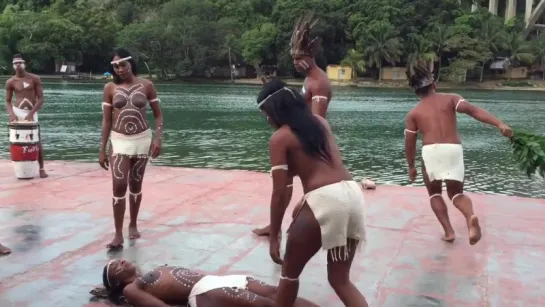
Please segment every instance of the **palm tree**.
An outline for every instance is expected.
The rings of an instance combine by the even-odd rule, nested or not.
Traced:
[[[350,66],[352,69],[352,80],[356,80],[358,75],[358,73],[363,73],[366,69],[366,63],[364,59],[364,55],[354,49],[350,49],[340,64],[346,66]]]
[[[436,80],[438,81],[440,80],[442,57],[443,53],[450,51],[448,42],[454,35],[453,27],[449,27],[443,24],[435,24],[433,28],[428,37],[428,38],[434,47],[437,58],[438,65],[437,66],[437,75]]]
[[[409,53],[407,61],[408,67],[412,75],[413,72],[413,67],[420,62],[424,62],[429,66],[429,70],[433,72],[433,65],[438,57],[434,50],[434,47],[432,42],[419,35],[411,35],[411,47],[412,51]]]
[[[545,34],[540,34],[533,44],[533,54],[537,63],[539,64],[539,68],[541,69],[542,73],[542,80],[545,80]]]
[[[384,60],[394,66],[398,61],[399,62],[403,47],[402,40],[392,26],[386,22],[382,21],[374,24],[368,29],[367,36],[364,40],[365,42],[364,55],[367,59],[368,64],[371,66],[377,67],[379,71],[379,80],[382,80],[382,61]]]
[[[475,37],[482,43],[483,43],[490,52],[489,55],[484,57],[481,62],[481,67],[480,82],[483,82],[484,68],[485,64],[493,58],[502,48],[503,41],[502,39],[505,34],[503,21],[499,20],[492,17],[481,21],[480,27],[476,30]]]

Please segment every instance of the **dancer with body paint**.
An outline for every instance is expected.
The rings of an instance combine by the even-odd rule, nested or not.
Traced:
[[[20,54],[15,54],[12,63],[15,71],[15,75],[7,80],[5,88],[6,90],[6,107],[9,117],[9,122],[22,121],[29,121],[38,122],[38,112],[43,105],[44,101],[43,89],[40,77],[34,74],[27,72],[24,59]],[[40,178],[45,178],[49,176],[44,169],[44,158],[42,142],[42,137],[40,137],[38,160]],[[15,104],[12,103],[13,93],[15,93],[16,99]]]
[[[121,48],[116,50],[112,61],[114,82],[107,83],[104,88],[102,107],[103,111],[102,132],[102,142],[100,147],[99,160],[100,165],[105,169],[111,168],[113,185],[113,208],[116,233],[113,240],[106,247],[111,248],[118,248],[123,246],[123,223],[126,204],[125,196],[128,188],[130,209],[129,239],[136,239],[140,237],[137,225],[137,218],[142,198],[142,187],[145,171],[149,156],[156,158],[160,155],[163,126],[163,117],[156,91],[151,81],[137,77],[137,70],[136,63],[127,50]],[[146,117],[148,100],[155,119],[155,137],[152,143],[152,132]],[[110,157],[105,153],[109,137],[111,142],[110,151]]]
[[[364,213],[364,195],[360,185],[351,176],[345,167],[338,147],[330,127],[324,118],[313,113],[303,96],[289,88],[280,80],[273,80],[264,86],[257,99],[259,110],[266,115],[267,121],[275,130],[269,141],[269,151],[273,184],[271,200],[270,247],[270,255],[274,262],[282,265],[282,274],[278,288],[276,306],[292,306],[297,295],[299,284],[298,278],[306,264],[321,248],[327,251],[327,269],[329,282],[345,306],[368,306],[364,297],[351,282],[349,277],[350,269],[356,250],[365,239]],[[283,262],[280,256],[280,240],[281,224],[291,196],[289,186],[293,184],[293,176],[299,176],[305,195],[288,231],[287,243]]]
[[[301,94],[304,98],[306,104],[308,104],[313,113],[325,118],[332,95],[332,91],[331,84],[326,73],[317,65],[314,58],[314,54],[319,51],[321,39],[317,37],[311,40],[310,35],[311,30],[316,22],[311,14],[309,14],[299,19],[292,34],[290,45],[290,51],[296,71],[306,74],[303,86],[301,90]],[[270,233],[270,224],[262,228],[254,229],[253,233],[259,236],[268,236]],[[365,178],[360,183],[363,189],[375,189],[376,185],[374,182]],[[292,187],[289,187],[289,193],[292,194]],[[295,206],[300,208],[301,201]]]
[[[276,287],[264,283],[249,276],[241,275],[227,275],[223,276],[205,275],[182,267],[164,266],[158,267],[144,275],[139,274],[137,269],[132,263],[122,260],[112,260],[105,267],[103,271],[103,284],[105,288],[95,289],[90,293],[98,297],[110,299],[113,303],[118,304],[125,302],[133,306],[153,306],[157,307],[175,305],[195,307],[260,307],[275,306],[274,302],[277,295]],[[295,302],[294,307],[315,307],[319,306],[299,297]]]
[[[457,128],[456,113],[464,113],[479,121],[497,127],[505,137],[511,137],[513,133],[510,127],[483,109],[471,104],[459,95],[451,94],[436,93],[436,86],[433,75],[428,69],[426,63],[421,63],[414,68],[414,75],[408,69],[407,74],[410,86],[414,88],[416,95],[420,98],[420,102],[407,114],[405,126],[405,149],[411,183],[415,180],[417,173],[415,166],[416,144],[418,131],[422,134],[422,172],[425,184],[430,197],[431,207],[443,228],[445,233],[443,240],[452,243],[455,239],[455,233],[450,222],[446,205],[442,196],[442,182],[446,183],[448,197],[454,205],[465,217],[469,233],[469,244],[474,245],[481,239],[481,231],[478,219],[474,213],[471,199],[463,193],[465,170],[463,158],[463,150]]]

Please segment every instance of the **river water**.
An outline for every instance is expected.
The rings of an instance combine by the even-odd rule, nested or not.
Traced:
[[[258,110],[255,100],[259,87],[243,85],[219,84],[160,84],[155,86],[162,100],[165,122],[165,127],[162,156],[152,163],[160,165],[268,171],[268,140],[272,131]],[[416,102],[414,94],[408,90],[387,90],[340,87],[334,89],[334,97],[328,112],[328,119],[335,133],[347,167],[357,179],[368,177],[380,184],[409,185],[404,152],[404,118],[407,112]],[[44,83],[45,104],[39,115],[45,147],[46,159],[54,159],[93,162],[97,161],[100,141],[101,121],[102,84],[59,83]],[[459,115],[459,128],[465,150],[466,178],[466,190],[478,192],[533,197],[545,197],[545,185],[542,179],[529,179],[517,168],[511,155],[508,140],[502,137],[496,129],[489,127],[463,115]],[[488,110],[513,127],[520,128],[543,134],[545,130],[543,123],[545,104],[541,101],[542,93],[522,91],[458,91],[469,101]],[[0,158],[9,159],[9,144],[7,134],[0,141]],[[0,115],[0,121],[6,123],[7,115],[4,111]],[[415,185],[423,185],[420,175]],[[148,117],[152,119],[151,110]]]

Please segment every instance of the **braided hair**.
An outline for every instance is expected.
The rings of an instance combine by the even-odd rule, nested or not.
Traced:
[[[412,67],[412,69],[407,69],[406,73],[409,81],[409,86],[415,89],[415,93],[418,95],[425,95],[429,93],[432,87],[435,82],[433,73],[429,71],[427,63],[423,61],[419,61],[417,64]]]
[[[290,54],[294,57],[306,56],[313,57],[314,53],[317,52],[321,45],[321,40],[318,36],[313,39],[310,39],[310,34],[313,27],[317,22],[312,12],[310,12],[300,17],[296,24],[291,37],[290,46]]]

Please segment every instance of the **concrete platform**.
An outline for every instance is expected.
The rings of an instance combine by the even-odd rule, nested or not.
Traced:
[[[90,302],[89,290],[101,283],[102,266],[113,257],[135,261],[145,270],[164,264],[180,265],[212,273],[238,273],[249,274],[270,283],[277,283],[280,268],[269,259],[267,240],[251,235],[251,229],[267,223],[271,183],[268,174],[239,171],[226,171],[149,166],[144,185],[144,198],[140,215],[142,238],[133,242],[125,241],[125,250],[110,254],[104,249],[113,232],[110,173],[99,168],[98,164],[49,162],[46,166],[51,178],[26,181],[14,179],[11,161],[0,161],[0,242],[14,249],[12,255],[0,257],[0,306],[103,306],[103,303]],[[467,240],[467,232],[460,213],[452,209],[451,216],[458,234],[458,240],[451,245],[442,242],[440,227],[429,207],[425,189],[410,187],[379,186],[377,190],[366,192],[368,206],[368,242],[365,252],[357,256],[353,267],[352,278],[373,306],[399,307],[404,306],[545,306],[545,291],[541,290],[545,280],[545,200],[472,194],[484,231],[484,237],[478,245],[470,247]],[[311,259],[301,278],[300,294],[323,306],[343,306],[327,284],[324,252]],[[295,183],[294,199],[301,195],[300,184]],[[288,213],[283,226],[288,227]]]

